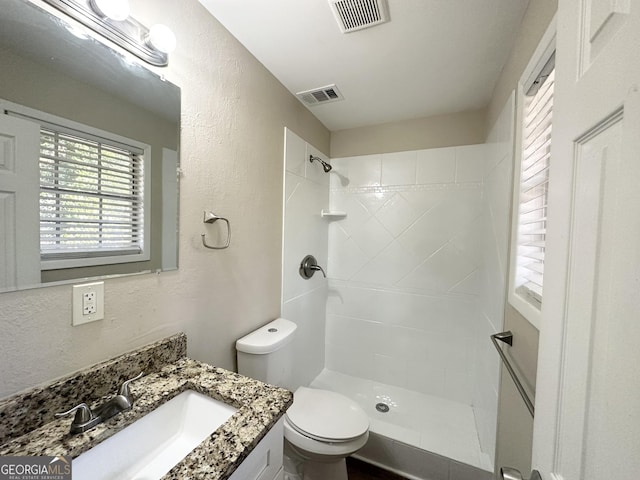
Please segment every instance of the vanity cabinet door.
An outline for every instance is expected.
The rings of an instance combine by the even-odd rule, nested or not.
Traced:
[[[260,442],[232,475],[229,480],[278,480],[282,478],[283,453],[284,434],[283,427],[284,418],[281,418]]]

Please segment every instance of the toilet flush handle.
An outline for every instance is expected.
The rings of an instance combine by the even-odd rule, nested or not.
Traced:
[[[306,255],[303,259],[300,265],[299,272],[302,278],[309,279],[313,276],[316,271],[321,271],[325,279],[326,278],[326,274],[322,267],[318,265],[316,260],[313,255]]]

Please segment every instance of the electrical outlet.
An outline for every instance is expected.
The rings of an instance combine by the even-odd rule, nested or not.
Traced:
[[[73,308],[72,325],[74,326],[99,320],[104,318],[104,282],[95,282],[93,283],[73,286]]]
[[[97,312],[96,298],[96,294],[93,290],[82,294],[82,299],[83,315],[87,315],[94,314]]]

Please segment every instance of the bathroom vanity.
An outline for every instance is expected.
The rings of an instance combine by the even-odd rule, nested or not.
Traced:
[[[117,443],[119,436],[110,438],[186,391],[193,391],[233,408],[233,414],[166,473],[162,473],[155,478],[170,479],[197,479],[270,480],[282,478],[282,416],[293,400],[293,394],[287,390],[262,383],[235,373],[186,358],[186,338],[183,333],[169,338],[82,371],[48,385],[15,395],[0,402],[0,455],[23,456],[45,456],[70,455],[75,459],[107,439]],[[55,418],[54,413],[66,411],[82,401],[93,407],[103,401],[104,396],[117,390],[119,384],[143,371],[144,376],[129,385],[134,402],[130,410],[124,411],[82,433],[69,433],[73,418]]]

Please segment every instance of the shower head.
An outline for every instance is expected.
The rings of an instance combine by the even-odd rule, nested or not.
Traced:
[[[322,165],[325,172],[327,173],[331,171],[332,167],[331,165],[324,161],[320,158],[312,155],[310,155],[309,161],[312,163],[314,160],[320,162]]]

